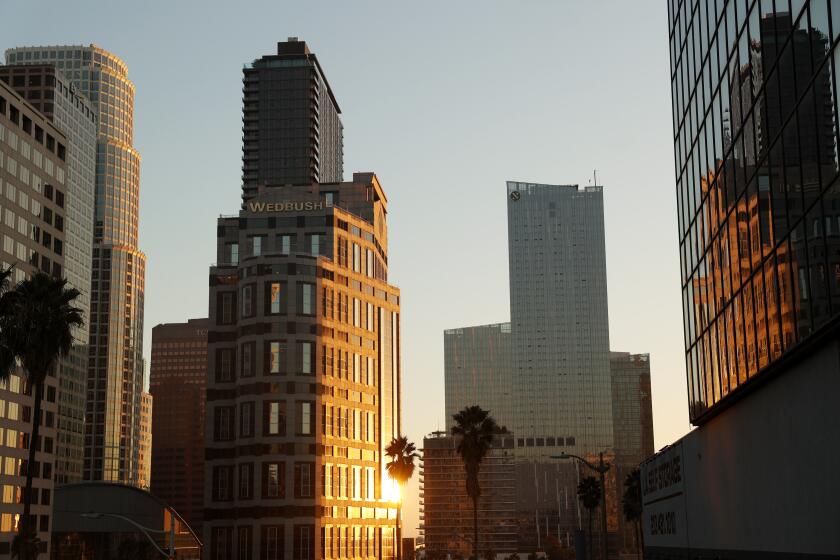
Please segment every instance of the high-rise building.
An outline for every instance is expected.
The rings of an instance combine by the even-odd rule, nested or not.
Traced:
[[[205,392],[207,372],[208,319],[189,319],[186,323],[157,324],[152,330],[150,381],[150,392],[154,399],[151,482],[151,492],[176,509],[199,535],[201,531],[204,502],[204,454]]]
[[[9,85],[65,133],[67,140],[67,165],[66,188],[67,194],[64,263],[64,271],[69,284],[81,292],[74,304],[82,313],[86,325],[73,331],[75,345],[59,365],[58,378],[59,382],[55,474],[55,483],[62,484],[81,481],[84,451],[84,426],[88,354],[88,323],[90,315],[91,262],[93,235],[94,197],[96,173],[97,112],[94,105],[80,94],[79,90],[51,64],[0,66],[0,79]]]
[[[654,454],[653,424],[650,371],[650,354],[634,354],[627,352],[610,352],[611,387],[613,419],[614,449],[617,461],[623,464],[638,466],[643,460]]]
[[[512,430],[516,438],[521,550],[550,546],[571,546],[581,516],[574,497],[579,472],[572,460],[560,463],[549,456],[567,452],[595,460],[599,452],[611,452],[613,445],[605,249],[602,186],[555,185],[507,182],[511,321]]]
[[[551,185],[508,181],[507,186],[511,322],[445,331],[445,370],[447,426],[451,428],[451,415],[465,406],[479,404],[515,434],[517,515],[519,527],[518,550],[571,548],[581,516],[575,495],[579,477],[592,473],[580,472],[574,463],[554,460],[550,456],[568,452],[596,461],[602,451],[613,462],[613,402],[610,363],[602,186],[580,188],[576,185]],[[608,529],[614,533],[618,526],[615,472],[608,479]]]
[[[466,477],[462,460],[457,451],[457,439],[444,432],[434,432],[424,438],[422,468],[421,467],[423,522],[426,554],[436,558],[457,557],[468,558],[472,554],[474,534],[473,519],[473,505],[466,489]],[[479,473],[479,484],[482,490],[479,502],[479,554],[483,559],[490,552],[507,556],[518,551],[518,525],[516,511],[516,476],[513,435],[497,439],[482,463]]]
[[[449,431],[454,424],[453,415],[468,406],[477,405],[489,412],[499,425],[506,426],[512,423],[512,401],[513,397],[511,379],[511,332],[510,323],[495,324],[446,330],[444,334],[445,394],[446,426]]]
[[[13,281],[19,281],[38,271],[60,276],[64,274],[66,215],[68,185],[67,180],[67,138],[53,123],[4,82],[0,81],[0,191],[4,195],[0,201],[3,269],[14,265]],[[17,371],[0,384],[0,462],[2,469],[0,480],[3,496],[0,506],[0,554],[9,554],[11,542],[16,534],[23,509],[21,493],[26,481],[28,452],[30,440],[33,400],[22,371]],[[32,512],[35,531],[42,544],[41,551],[48,554],[52,510],[51,497],[54,487],[58,379],[50,373],[45,380],[42,420],[34,470]]]
[[[603,206],[602,187],[579,188],[575,185],[553,185],[507,182],[511,321],[512,373],[514,418],[512,429],[525,456],[537,457],[562,449],[572,453],[597,453],[613,446]]]
[[[653,424],[650,371],[650,358],[648,354],[632,354],[628,352],[610,352],[614,447],[612,470],[611,474],[618,490],[616,502],[620,502],[626,479],[646,459],[654,454]],[[618,553],[624,555],[634,555],[641,543],[635,523],[629,522],[619,509],[615,515],[618,527],[615,548]]]
[[[144,392],[141,395],[140,434],[140,443],[138,477],[138,487],[145,489],[150,487],[152,461],[153,431],[153,398],[150,393]]]
[[[286,42],[277,43],[277,55],[268,55],[254,61],[243,70],[243,134],[242,197],[245,202],[255,196],[262,185],[330,183],[343,181],[343,128],[340,118],[340,109],[318,60],[309,50],[306,43],[290,37]]]
[[[387,199],[374,173],[355,173],[352,182],[262,188],[236,216],[219,218],[217,229],[217,265],[210,268],[204,540],[211,558],[249,557],[324,558],[395,558],[398,490],[385,470],[384,449],[400,431],[400,298],[398,289],[388,284]]]
[[[836,395],[840,394],[840,196],[837,155],[838,87],[840,21],[836,3],[817,0],[778,2],[722,0],[716,3],[668,0],[673,129],[689,416],[696,429],[646,462],[642,472],[646,558],[723,557],[831,557],[840,555],[840,540],[834,526],[840,515],[836,413]]]
[[[96,108],[99,115],[97,149],[95,207],[93,227],[92,274],[90,311],[84,470],[84,479],[139,484],[140,418],[144,377],[142,351],[145,268],[145,257],[138,245],[139,191],[139,153],[133,148],[134,84],[129,80],[126,64],[116,56],[94,45],[84,46],[15,47],[6,51],[7,64],[50,64],[67,77]]]

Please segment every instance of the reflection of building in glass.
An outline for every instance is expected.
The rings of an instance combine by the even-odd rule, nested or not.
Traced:
[[[202,525],[204,489],[204,454],[205,390],[207,371],[207,319],[191,319],[185,323],[157,324],[152,331],[150,378],[150,392],[153,397],[151,492],[167,502],[181,514],[195,531],[200,534]]]
[[[819,0],[792,2],[680,2],[668,1],[676,175],[690,419],[699,427],[643,465],[643,480],[646,557],[725,556],[729,557],[839,555],[840,547],[831,521],[840,517],[838,471],[840,456],[827,442],[836,437],[836,395],[840,393],[840,343],[840,198],[838,190],[838,85],[840,21],[836,3]],[[801,485],[801,480],[819,480],[818,485]]]
[[[59,383],[57,429],[55,479],[58,484],[81,481],[84,451],[84,426],[88,354],[88,324],[90,313],[91,262],[93,234],[94,197],[96,175],[97,110],[95,106],[79,93],[75,85],[49,64],[30,65],[0,67],[0,77],[65,133],[67,140],[67,223],[65,228],[64,271],[70,285],[81,292],[75,304],[83,313],[85,327],[74,329],[75,346],[63,361],[58,372]]]
[[[499,425],[506,426],[511,423],[511,402],[513,397],[511,385],[511,372],[510,323],[452,329],[444,332],[445,390],[446,427],[449,431],[454,423],[453,415],[467,406],[477,405],[490,412]]]
[[[9,281],[18,282],[39,271],[59,276],[64,276],[68,191],[67,138],[55,125],[4,82],[0,80],[0,184],[2,217],[0,224],[3,269],[14,266],[14,272]],[[22,513],[21,492],[25,484],[33,402],[31,390],[27,388],[23,372],[16,372],[0,384],[0,486],[4,495],[0,507],[0,554],[9,555],[11,543],[16,534],[19,517]],[[48,554],[52,509],[50,497],[54,489],[54,475],[56,436],[57,395],[60,389],[56,375],[47,375],[44,386],[43,415],[34,471],[32,513],[38,538],[45,544],[41,551]]]
[[[685,152],[688,120],[678,122],[678,181],[688,370],[692,420],[701,421],[708,410],[828,322],[832,313],[832,293],[840,297],[840,261],[834,256],[840,244],[840,210],[835,209],[837,194],[831,182],[837,171],[831,64],[824,64],[828,50],[828,32],[794,25],[790,12],[761,15],[755,9],[728,65],[721,65],[714,81],[718,88],[713,97],[705,94],[707,116],[690,153]],[[679,96],[674,110],[685,109]]]
[[[454,557],[468,558],[471,554],[474,535],[473,524],[473,504],[466,491],[465,474],[463,463],[456,450],[457,440],[445,432],[435,432],[424,438],[422,471],[423,483],[422,505],[424,517],[425,549],[427,554],[434,558],[446,558],[449,553]],[[482,558],[489,551],[507,555],[518,551],[518,529],[516,517],[516,492],[514,442],[511,436],[500,439],[484,460],[479,471],[479,483],[482,491],[479,500],[479,548]]]
[[[341,182],[343,170],[343,128],[340,118],[340,109],[315,54],[310,52],[305,42],[293,37],[287,41],[278,43],[277,55],[267,55],[254,61],[243,70],[243,200],[255,196],[260,185],[307,184]]]
[[[350,183],[268,186],[248,201],[237,216],[219,218],[217,229],[217,264],[210,269],[204,535],[212,558],[231,558],[235,550],[256,558],[395,558],[397,488],[386,474],[383,450],[400,431],[400,339],[399,290],[387,283],[387,199],[374,173],[355,173]]]
[[[92,271],[86,406],[84,479],[139,484],[140,417],[143,382],[142,338],[145,270],[145,256],[138,248],[139,191],[139,155],[133,147],[134,85],[127,77],[127,67],[121,59],[97,46],[77,46],[17,47],[6,51],[7,64],[17,65],[35,63],[52,65],[72,82],[81,94],[96,107],[99,118],[96,167],[96,185],[93,230]]]

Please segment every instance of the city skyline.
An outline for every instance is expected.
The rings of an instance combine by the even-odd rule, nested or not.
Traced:
[[[134,42],[137,36],[120,37],[79,22],[79,34],[72,37],[49,27],[24,33],[4,28],[7,46],[95,42],[126,60],[138,89],[137,147],[144,155],[144,197],[141,206],[141,249],[151,255],[147,318],[147,333],[156,323],[175,322],[206,313],[206,292],[197,289],[214,251],[203,245],[213,220],[173,219],[189,203],[193,213],[214,217],[223,209],[234,208],[238,193],[230,187],[239,183],[241,82],[236,78],[242,64],[292,34],[308,41],[321,58],[346,112],[345,167],[348,172],[369,168],[384,170],[392,205],[392,244],[401,248],[395,251],[391,274],[406,295],[406,328],[413,333],[404,340],[406,391],[420,396],[406,403],[405,429],[414,441],[443,424],[443,348],[440,332],[446,328],[496,321],[507,316],[507,260],[505,246],[476,218],[497,219],[505,214],[499,202],[506,178],[517,177],[546,182],[578,182],[584,187],[593,167],[613,186],[605,190],[609,291],[613,347],[652,353],[657,448],[684,433],[687,427],[682,359],[678,291],[652,271],[636,264],[650,250],[669,253],[672,259],[654,269],[670,278],[679,277],[674,222],[670,212],[673,154],[668,138],[670,123],[658,106],[648,114],[665,132],[651,135],[662,151],[656,158],[626,145],[636,140],[640,127],[617,134],[619,141],[607,140],[598,124],[576,121],[567,109],[552,109],[557,122],[572,122],[571,130],[590,153],[587,157],[563,142],[550,143],[525,157],[514,144],[505,143],[511,157],[490,165],[475,152],[458,162],[436,147],[429,128],[415,127],[413,148],[393,147],[360,132],[366,122],[384,138],[394,138],[384,120],[404,118],[417,125],[408,114],[423,106],[417,96],[398,110],[388,100],[405,98],[395,79],[380,82],[381,91],[375,94],[349,80],[356,75],[369,75],[382,65],[393,69],[396,58],[380,53],[372,40],[342,50],[341,40],[349,31],[332,40],[335,24],[318,29],[313,14],[295,13],[300,21],[283,28],[262,32],[238,44],[231,54],[213,58],[212,66],[227,72],[224,80],[194,80],[205,90],[207,82],[225,93],[201,105],[182,96],[193,90],[172,95],[177,114],[162,111],[172,128],[163,127],[155,114],[157,92],[171,79],[188,87],[187,78],[161,66],[155,48],[145,55]],[[442,209],[444,220],[462,219],[446,236],[467,242],[471,228],[482,233],[486,243],[472,245],[461,263],[444,262],[457,273],[445,275],[457,288],[437,280],[423,287],[430,278],[409,261],[433,256],[412,238],[419,237],[421,223],[410,215],[417,205],[426,203]],[[457,107],[465,110],[465,129],[455,127],[455,141],[472,140],[481,109],[487,110],[486,99],[469,108],[462,100],[477,92],[463,78],[480,78],[482,85],[491,86],[480,64],[459,78],[450,70],[436,77],[467,89],[456,100]],[[634,235],[629,221],[610,219],[626,211],[640,185],[650,181],[666,212],[639,211],[639,223],[659,217],[668,224]],[[171,129],[182,131],[210,113],[226,124],[224,156],[209,158],[200,148],[219,149],[218,145],[190,135],[196,146],[181,141]],[[673,292],[669,327],[654,327],[645,334],[636,332],[635,316],[644,307],[631,300],[657,297],[660,292]],[[504,103],[490,105],[501,117],[491,132],[501,139],[506,128],[533,127],[540,110],[548,110],[547,97],[537,93],[541,82],[530,82],[531,88],[523,94],[537,109],[517,112],[514,120],[503,116]],[[435,173],[416,173],[418,164],[395,153],[398,148],[431,159],[452,173],[445,183],[469,180],[463,192],[435,187],[420,195],[422,184],[432,185]],[[212,165],[193,166],[189,173],[175,167],[175,161],[152,143],[153,137],[169,148],[185,148],[188,162],[198,164],[217,159]],[[662,100],[667,100],[667,53],[662,53],[661,42],[652,41],[651,49],[661,62],[659,84],[653,89]],[[526,76],[513,70],[516,46],[507,45],[494,59],[518,79]],[[543,34],[530,37],[527,51],[538,45],[549,58],[560,55]],[[638,169],[627,177],[627,162],[655,158],[658,173]],[[178,224],[183,244],[162,243],[172,232],[167,223]],[[186,292],[167,277],[179,262]],[[400,27],[415,41],[424,40],[418,25]],[[440,23],[443,32],[466,14],[454,9],[451,22]],[[505,11],[497,7],[492,10],[495,24],[500,26]],[[476,294],[463,291],[476,282],[486,283]],[[407,65],[421,61],[410,52],[403,52]],[[600,143],[623,153],[610,158]],[[433,90],[422,90],[433,101],[439,100]],[[189,56],[191,46],[184,42],[182,56]],[[559,92],[554,82],[548,82],[552,96]],[[491,45],[490,36],[481,36],[480,44]],[[429,311],[424,302],[442,301]],[[458,47],[479,54],[460,41]],[[152,80],[152,66],[162,77]],[[199,62],[197,72],[209,70]],[[385,9],[384,18],[397,16]],[[419,356],[427,348],[431,358]]]

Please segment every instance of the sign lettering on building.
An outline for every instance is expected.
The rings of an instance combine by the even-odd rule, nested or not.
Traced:
[[[687,547],[687,538],[683,442],[678,442],[649,459],[641,467],[642,499],[643,505],[642,522],[645,546],[662,547]]]
[[[317,201],[294,202],[287,201],[283,202],[248,202],[248,211],[255,213],[270,212],[283,212],[306,211],[322,210],[325,206],[323,201]]]

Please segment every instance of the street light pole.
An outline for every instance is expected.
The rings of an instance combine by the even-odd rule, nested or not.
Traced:
[[[599,452],[599,465],[594,465],[582,457],[573,454],[563,453],[560,455],[550,457],[554,459],[567,459],[572,458],[577,460],[585,465],[590,469],[598,473],[599,477],[601,498],[602,522],[602,556],[603,560],[608,560],[607,543],[607,526],[606,503],[605,480],[605,474],[610,470],[610,463],[604,463],[603,456],[603,452]]]
[[[138,523],[129,517],[113,513],[97,513],[91,512],[79,514],[84,518],[89,519],[100,519],[104,517],[110,517],[122,520],[130,524],[139,530],[151,543],[158,552],[169,560],[175,560],[176,556],[175,549],[175,540],[174,517],[170,516],[170,527],[168,531],[166,529],[160,530],[147,527]],[[169,551],[167,552],[160,548],[150,533],[165,534],[169,534]]]

